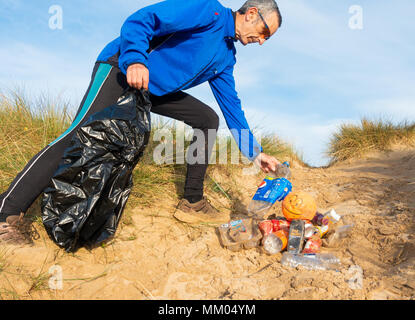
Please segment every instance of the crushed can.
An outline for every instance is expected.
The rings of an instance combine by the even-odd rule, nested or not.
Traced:
[[[304,239],[308,240],[309,239],[313,236],[316,232],[315,226],[309,221],[305,221],[305,228]]]
[[[294,254],[298,254],[301,252],[304,240],[305,225],[305,221],[303,220],[299,220],[295,219],[297,220],[292,220],[290,225],[288,243],[287,251]]]
[[[330,228],[329,225],[324,225],[320,226],[316,226],[315,229],[316,234],[318,234],[320,238],[323,238],[328,232]]]
[[[271,221],[273,225],[273,232],[279,231],[280,230],[284,230],[289,233],[290,223],[288,220],[282,219],[272,219]]]
[[[265,236],[264,237],[262,241],[263,248],[266,253],[272,255],[276,254],[282,251],[286,248],[288,241],[286,232],[282,230],[280,230],[269,234]]]
[[[303,253],[306,254],[312,254],[319,253],[322,245],[322,241],[320,237],[317,235],[315,235],[308,239],[304,247]]]
[[[273,224],[271,220],[263,220],[265,221],[261,221],[258,225],[261,232],[263,236],[269,235],[270,234],[274,231],[273,228]]]

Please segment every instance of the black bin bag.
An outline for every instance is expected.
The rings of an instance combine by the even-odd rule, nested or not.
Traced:
[[[47,232],[52,240],[67,251],[72,252],[83,246],[93,246],[98,245],[114,235],[132,187],[132,171],[142,156],[149,139],[151,128],[150,114],[151,104],[147,91],[128,90],[116,103],[94,114],[77,130],[65,152],[57,170],[54,174],[49,185],[44,191],[42,202],[42,220]]]

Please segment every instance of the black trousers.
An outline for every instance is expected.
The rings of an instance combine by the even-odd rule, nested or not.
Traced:
[[[70,128],[56,140],[48,145],[32,158],[21,172],[14,179],[6,192],[0,195],[0,221],[10,214],[24,213],[47,186],[57,168],[65,150],[77,128],[81,126],[89,116],[115,103],[122,94],[128,87],[125,76],[119,69],[108,64],[97,63],[93,70],[90,84],[78,110],[74,121]],[[209,157],[211,153],[215,138],[212,132],[216,133],[219,123],[219,118],[215,111],[205,104],[188,94],[181,91],[160,97],[152,95],[150,97],[152,104],[151,112],[182,121],[193,128],[203,131],[206,138],[198,150],[202,149],[205,154],[204,161],[193,164],[187,164],[187,169],[184,192],[184,197],[188,199],[203,197],[203,184]],[[198,143],[196,134],[191,141]],[[207,140],[209,130],[211,135]]]

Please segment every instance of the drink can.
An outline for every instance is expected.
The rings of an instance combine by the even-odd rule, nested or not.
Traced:
[[[287,247],[288,239],[288,232],[284,230],[279,230],[275,232],[272,233],[275,235],[282,241],[282,244],[281,251],[285,249]]]
[[[321,238],[322,238],[328,233],[329,229],[329,225],[325,225],[321,226],[316,226],[315,228],[316,232],[320,237]]]
[[[312,236],[306,243],[303,252],[305,254],[314,254],[319,252],[322,245],[322,241],[320,237],[316,236]]]
[[[316,229],[312,223],[308,221],[306,221],[305,226],[304,239],[309,239],[316,233]]]
[[[288,252],[295,254],[299,254],[302,250],[304,239],[304,231],[305,221],[303,220],[292,220],[290,226],[288,242],[288,249],[287,247]]]
[[[287,236],[285,232],[281,230],[279,230],[279,231],[265,235],[262,241],[263,248],[265,252],[271,255],[276,254],[280,252],[286,248],[288,241]]]
[[[261,231],[261,232],[263,235],[264,236],[271,234],[273,231],[273,224],[271,220],[263,220],[265,221],[261,221],[258,226]]]
[[[288,232],[289,231],[290,223],[289,221],[281,219],[272,219],[273,228],[273,232],[279,231],[280,230],[284,230]]]

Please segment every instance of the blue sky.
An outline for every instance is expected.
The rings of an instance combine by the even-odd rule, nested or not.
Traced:
[[[237,64],[235,70],[237,90],[250,127],[260,127],[269,132],[274,132],[302,152],[306,161],[313,165],[324,165],[328,160],[323,156],[329,139],[340,123],[346,122],[357,123],[362,116],[376,117],[384,116],[395,121],[415,120],[415,24],[413,20],[415,2],[411,0],[388,1],[384,0],[277,0],[283,16],[283,25],[276,35],[262,46],[255,44],[244,47],[237,43]],[[45,92],[60,95],[77,107],[88,85],[92,69],[97,56],[104,46],[118,35],[122,24],[127,17],[140,8],[158,1],[124,0],[91,0],[87,1],[75,0],[0,0],[0,91],[23,86],[30,95]],[[215,109],[221,117],[221,127],[225,128],[225,122],[208,85],[204,84],[187,91]],[[53,5],[60,5],[63,10],[63,30],[53,30],[49,29],[49,8]],[[352,16],[348,9],[353,5],[360,5],[363,10],[363,30],[349,29],[349,20]],[[222,4],[235,10],[239,8],[244,1],[222,0]]]

